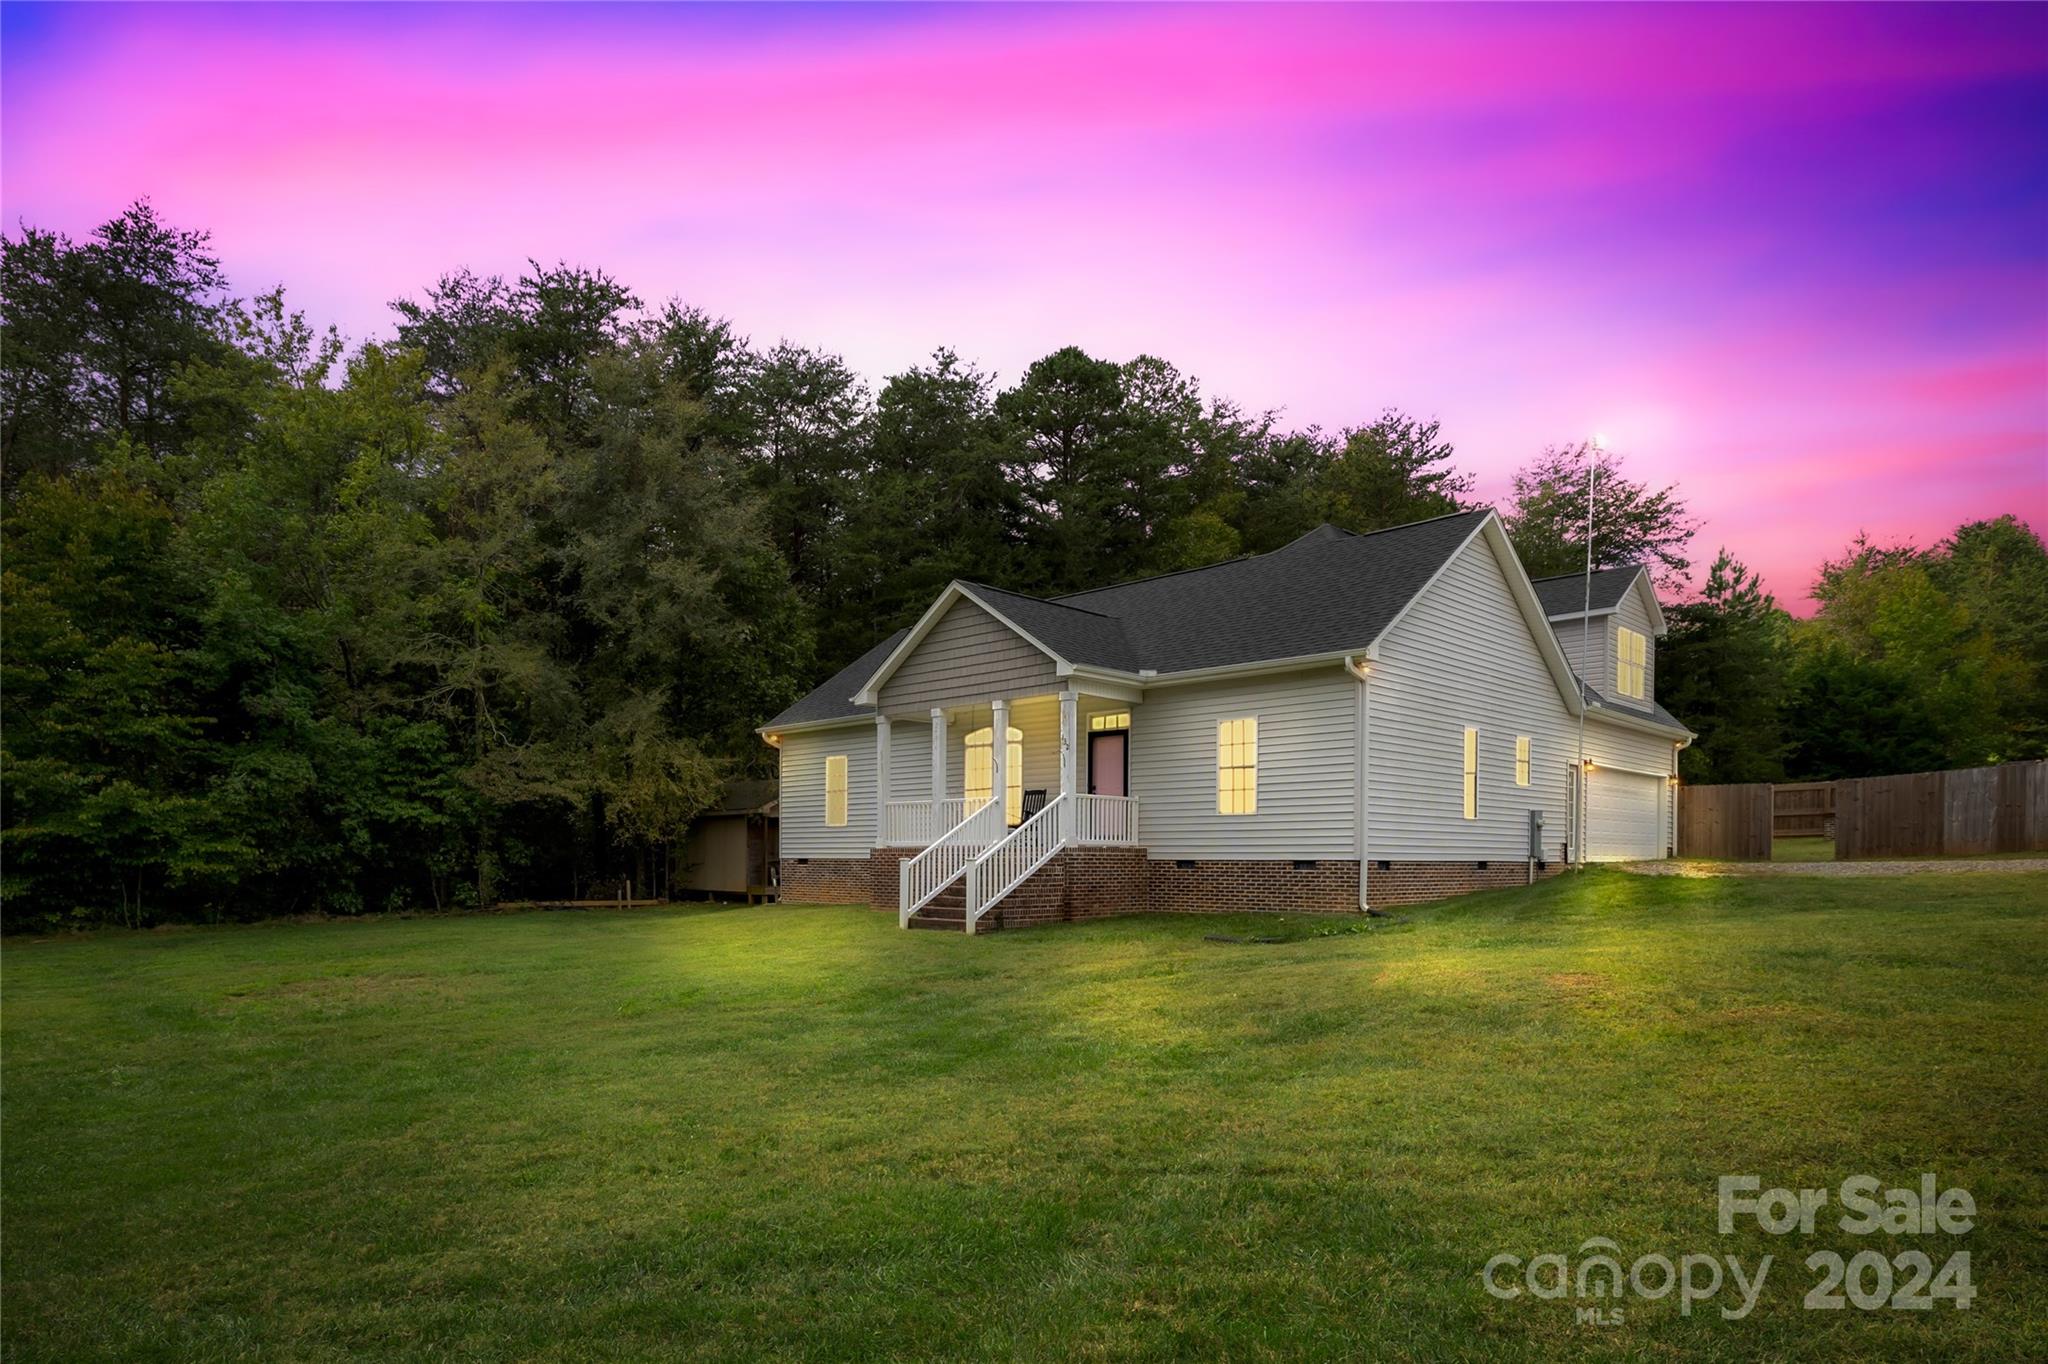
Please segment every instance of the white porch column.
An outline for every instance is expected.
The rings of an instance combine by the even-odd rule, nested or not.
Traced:
[[[991,734],[992,798],[999,810],[997,825],[999,829],[1007,827],[1007,736],[1009,709],[1006,699],[996,699],[991,702],[992,726]]]
[[[936,827],[943,831],[942,817],[939,807],[946,797],[947,723],[943,707],[932,707],[930,711],[931,729],[931,797],[933,804],[933,818]]]
[[[1060,794],[1067,797],[1062,806],[1059,834],[1063,841],[1071,838],[1076,827],[1080,789],[1078,777],[1079,765],[1078,693],[1071,688],[1060,692]]]
[[[887,809],[891,791],[890,769],[891,723],[888,716],[878,714],[876,722],[876,778],[877,786],[875,847],[887,846],[889,834]]]

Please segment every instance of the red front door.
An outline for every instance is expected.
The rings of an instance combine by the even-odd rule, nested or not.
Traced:
[[[1091,794],[1120,797],[1127,795],[1127,732],[1105,731],[1090,734],[1088,788]]]

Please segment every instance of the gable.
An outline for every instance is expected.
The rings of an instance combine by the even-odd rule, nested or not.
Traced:
[[[1583,704],[1575,672],[1548,620],[1542,602],[1497,516],[1489,513],[1466,544],[1459,549],[1399,613],[1367,654],[1375,659],[1388,641],[1423,630],[1464,635],[1496,634],[1495,647],[1511,644],[1518,651],[1526,649],[1538,662],[1566,708],[1576,714]],[[1447,608],[1446,597],[1459,601],[1454,611]]]
[[[1062,596],[1057,602],[1118,620],[1138,666],[1159,676],[1217,671],[1287,660],[1333,659],[1361,650],[1382,634],[1454,553],[1495,514],[1481,508],[1360,535],[1327,525],[1269,553]]]
[[[1584,574],[1570,574],[1535,580],[1532,584],[1547,617],[1554,623],[1579,621],[1589,613],[1595,618],[1608,616],[1632,606],[1649,618],[1657,635],[1665,633],[1665,621],[1648,570],[1639,564],[1595,570],[1589,580]]]
[[[907,650],[894,660],[876,693],[881,710],[903,712],[1057,690],[1060,685],[1057,661],[968,596],[949,590],[950,601],[930,620],[911,633]]]

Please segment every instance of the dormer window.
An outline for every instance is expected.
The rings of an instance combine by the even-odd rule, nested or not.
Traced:
[[[1619,695],[1639,700],[1646,698],[1646,637],[1641,633],[1625,627],[1616,627],[1616,689]]]

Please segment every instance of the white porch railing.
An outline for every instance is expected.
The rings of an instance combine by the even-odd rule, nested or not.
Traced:
[[[1139,843],[1138,800],[1134,797],[1085,794],[1075,797],[1072,842],[1085,845],[1126,845]]]
[[[1065,845],[1060,830],[1069,797],[1064,794],[1057,796],[1017,828],[976,857],[966,868],[965,932],[974,934],[979,918],[1047,862]]]
[[[1139,801],[1135,798],[1061,793],[1017,828],[1004,833],[1001,804],[982,800],[969,812],[960,798],[938,803],[941,810],[962,812],[959,820],[916,856],[899,864],[899,925],[906,927],[914,914],[964,873],[967,932],[973,932],[977,922],[1065,846],[1133,845],[1139,841]],[[913,837],[920,821],[930,817],[932,801],[889,802],[887,829],[892,839]]]
[[[934,803],[930,800],[896,800],[885,803],[884,846],[904,846],[927,847],[964,819],[969,812],[966,798],[951,798]]]
[[[912,915],[960,875],[985,850],[1002,837],[1002,804],[984,800],[915,857],[899,864],[899,925],[907,928]]]

